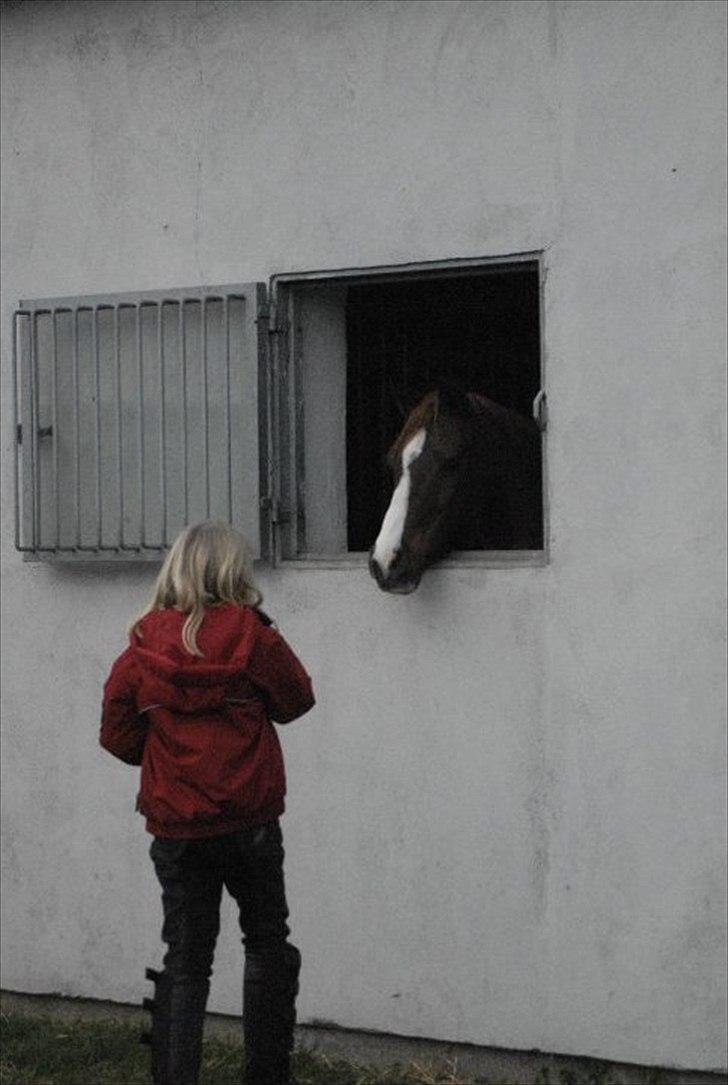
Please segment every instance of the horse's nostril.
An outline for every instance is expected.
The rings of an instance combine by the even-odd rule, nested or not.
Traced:
[[[383,579],[382,571],[377,561],[373,557],[369,557],[369,568],[370,574],[377,582],[381,586]]]

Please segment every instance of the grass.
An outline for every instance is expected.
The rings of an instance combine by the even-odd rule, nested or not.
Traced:
[[[139,1043],[139,1026],[112,1022],[69,1022],[49,1017],[32,1017],[12,1013],[0,1015],[0,1085],[150,1085],[150,1050]],[[409,1063],[384,1069],[361,1065],[298,1049],[295,1058],[295,1074],[301,1085],[475,1085],[486,1080],[458,1073],[456,1063]],[[200,1085],[240,1085],[242,1078],[242,1048],[230,1040],[206,1039]],[[609,1067],[597,1064],[582,1070],[553,1070],[546,1066],[541,1068],[533,1085],[610,1085]],[[639,1085],[660,1085],[660,1075],[647,1071],[640,1079]],[[490,1081],[487,1085],[509,1085]]]

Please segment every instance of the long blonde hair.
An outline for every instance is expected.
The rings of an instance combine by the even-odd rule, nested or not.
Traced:
[[[152,611],[173,607],[188,615],[182,631],[183,645],[191,654],[202,657],[196,637],[205,614],[205,606],[225,603],[259,606],[263,597],[253,583],[253,563],[248,543],[240,532],[224,522],[206,521],[186,528],[176,538],[164,561],[157,578],[152,599],[131,624],[130,631],[141,637],[139,625],[143,617]]]

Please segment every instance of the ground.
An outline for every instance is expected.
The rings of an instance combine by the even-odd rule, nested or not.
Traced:
[[[11,1012],[1,1014],[2,1052],[0,1063],[0,1085],[150,1085],[149,1050],[139,1042],[140,1029],[137,1025],[110,1021],[70,1021],[57,1017],[28,1016]],[[459,1073],[456,1062],[398,1064],[386,1068],[363,1065],[299,1049],[295,1059],[295,1073],[301,1085],[476,1085],[512,1085],[502,1079],[476,1077]],[[200,1085],[239,1085],[241,1080],[242,1050],[240,1045],[228,1039],[212,1038],[206,1041]],[[614,1076],[609,1066],[596,1063],[588,1067],[555,1070],[544,1064],[536,1073],[533,1085],[611,1085],[624,1081],[623,1075]],[[633,1085],[661,1085],[670,1079],[659,1071],[634,1069]]]

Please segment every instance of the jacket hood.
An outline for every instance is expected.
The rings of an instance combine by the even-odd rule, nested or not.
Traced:
[[[248,699],[255,695],[255,687],[246,675],[246,666],[259,632],[265,621],[253,608],[226,604],[207,607],[197,638],[203,657],[192,656],[183,645],[182,630],[188,615],[172,608],[151,612],[142,619],[138,632],[131,634],[130,642],[140,681],[138,696],[139,711],[143,712],[153,706],[161,706],[181,713],[192,714],[218,709],[227,701]]]

